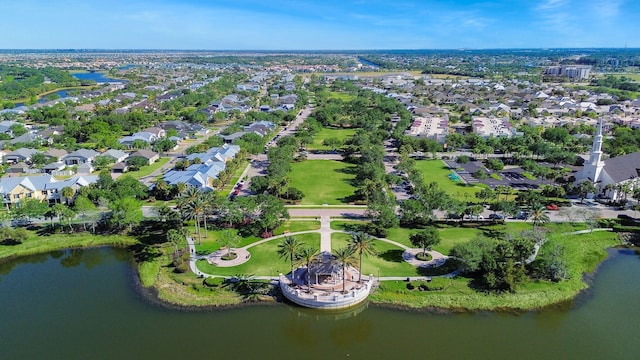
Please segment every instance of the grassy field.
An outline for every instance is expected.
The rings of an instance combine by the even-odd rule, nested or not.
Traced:
[[[328,93],[324,93],[330,98],[335,99],[339,99],[345,102],[348,102],[356,98],[355,97],[354,95],[353,95],[341,92],[326,92]]]
[[[454,309],[481,310],[512,309],[520,309],[525,310],[536,309],[572,299],[578,292],[588,287],[582,280],[582,274],[594,271],[596,267],[606,256],[605,249],[619,243],[616,233],[596,232],[591,234],[564,236],[559,236],[547,242],[543,248],[542,252],[558,243],[564,246],[567,254],[566,259],[571,278],[567,280],[557,283],[543,281],[532,281],[523,285],[514,293],[491,294],[475,291],[470,285],[470,279],[460,277],[450,280],[446,280],[444,284],[445,289],[440,291],[426,291],[408,290],[405,282],[395,281],[383,282],[378,290],[370,296],[370,300],[376,303],[405,306],[414,308],[435,307]]]
[[[189,233],[193,238],[196,244],[196,250],[198,254],[205,255],[215,251],[226,245],[222,237],[223,231],[227,230],[212,229],[210,228],[205,232],[203,226],[201,232],[202,234],[201,245],[192,222],[191,225],[187,227]],[[320,227],[320,222],[313,220],[305,220],[303,221],[289,221],[274,230],[274,235],[279,235],[283,234],[287,231],[291,233],[310,230],[318,230]],[[262,239],[255,236],[245,237],[241,237],[238,233],[237,229],[231,229],[238,237],[238,242],[236,247],[244,247]]]
[[[228,276],[233,276],[241,274],[251,275],[272,276],[281,273],[287,273],[291,270],[288,260],[279,258],[277,254],[278,246],[280,239],[275,240],[264,243],[248,249],[251,255],[250,260],[243,264],[232,267],[219,267],[210,264],[205,260],[199,260],[197,263],[198,268],[202,271],[209,274]],[[320,233],[312,233],[295,236],[300,241],[319,250],[320,246]]]
[[[374,246],[379,255],[375,256],[363,256],[362,273],[364,277],[370,274],[377,276],[416,276],[420,275],[417,268],[404,261],[402,257],[403,249],[392,244],[382,241],[376,241]],[[343,233],[332,233],[332,249],[335,250],[347,246],[350,235]]]
[[[149,175],[160,168],[168,162],[169,162],[170,158],[166,157],[162,157],[157,161],[153,164],[142,167],[140,170],[127,172],[125,174],[133,177],[137,179],[141,178],[139,177],[144,177]]]
[[[348,203],[348,197],[354,194],[355,189],[350,183],[354,176],[345,172],[350,165],[338,161],[324,160],[308,160],[303,162],[293,163],[290,175],[291,180],[290,185],[302,191],[305,195],[301,202],[302,205],[321,205],[326,203],[331,205]]]
[[[451,196],[459,200],[466,200],[471,201],[476,200],[475,195],[481,188],[477,186],[468,186],[461,183],[455,182],[448,178],[448,175],[452,173],[442,161],[438,160],[420,160],[415,163],[415,168],[422,172],[426,183],[437,182],[439,186]]]
[[[308,150],[332,150],[329,147],[322,145],[323,141],[328,138],[336,138],[343,141],[351,137],[356,133],[355,129],[342,129],[326,128],[322,128],[315,136],[312,143],[306,146]]]
[[[129,236],[119,235],[94,235],[86,233],[70,234],[57,234],[41,236],[32,231],[29,231],[29,236],[26,241],[20,244],[8,246],[9,245],[0,245],[0,259],[43,253],[62,249],[104,246],[121,246],[125,247],[139,243],[135,238]]]
[[[622,74],[615,74],[614,76],[618,78],[623,76],[629,79],[633,80],[637,82],[640,82],[640,73],[626,73]]]

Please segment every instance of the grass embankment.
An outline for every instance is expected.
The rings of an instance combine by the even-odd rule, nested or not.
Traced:
[[[331,150],[331,148],[323,145],[324,140],[331,138],[335,138],[343,142],[354,135],[356,131],[355,129],[346,129],[326,128],[322,128],[314,137],[313,142],[307,146],[307,150]]]
[[[148,176],[163,166],[171,159],[167,157],[162,157],[157,161],[153,164],[144,166],[138,170],[134,171],[126,172],[125,174],[133,177],[137,179]]]
[[[460,181],[456,183],[447,176],[453,173],[441,160],[420,160],[415,162],[415,168],[423,173],[424,181],[427,183],[436,182],[442,190],[443,190],[449,195],[459,200],[470,201],[477,201],[475,195],[482,187],[466,185]]]
[[[482,310],[498,310],[503,309],[526,310],[537,309],[554,304],[573,299],[579,292],[588,286],[583,280],[583,274],[594,271],[598,264],[606,258],[606,253],[605,249],[619,244],[617,233],[603,232],[596,232],[589,234],[558,236],[554,236],[542,247],[542,254],[556,244],[564,245],[566,254],[565,260],[571,277],[567,280],[557,283],[545,281],[530,281],[520,286],[515,293],[495,294],[489,294],[475,290],[471,285],[472,279],[461,277],[445,281],[444,290],[430,291],[408,290],[406,282],[383,282],[378,290],[370,296],[370,300],[376,303],[411,307],[414,308],[437,307],[453,309]]]
[[[350,165],[339,161],[325,160],[308,160],[291,164],[292,170],[289,174],[291,180],[290,185],[300,190],[304,193],[304,197],[301,201],[301,205],[320,205],[324,204],[335,205],[348,203],[348,198],[355,193],[355,188],[351,183],[354,177],[349,171]]]
[[[29,231],[29,237],[23,243],[15,245],[0,245],[0,260],[8,258],[44,253],[71,248],[97,247],[100,246],[116,246],[125,247],[137,244],[139,242],[134,238],[129,236],[119,235],[109,235],[75,234],[56,234],[40,236],[35,231]]]

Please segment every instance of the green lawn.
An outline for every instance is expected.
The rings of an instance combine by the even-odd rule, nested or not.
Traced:
[[[157,170],[164,165],[171,159],[167,157],[162,157],[164,158],[161,158],[153,164],[142,167],[140,170],[127,172],[125,174],[133,177],[137,179],[143,177],[150,175],[152,173]]]
[[[356,133],[355,129],[344,129],[326,128],[322,128],[315,136],[311,144],[307,145],[307,149],[312,150],[331,150],[329,147],[322,145],[323,141],[328,138],[336,138],[343,141],[351,137]]]
[[[326,95],[328,95],[329,98],[338,99],[339,99],[345,102],[348,102],[356,98],[355,97],[354,95],[353,95],[341,92],[335,92],[331,91],[333,92],[327,92]]]
[[[201,244],[199,244],[199,240],[192,222],[186,227],[193,238],[196,244],[196,252],[203,255],[211,253],[220,249],[220,247],[225,246],[225,242],[222,237],[222,233],[227,230],[211,229],[211,224],[206,232],[205,231],[202,225],[201,231],[202,235]],[[296,232],[311,230],[318,230],[320,227],[320,222],[312,220],[304,221],[288,221],[274,230],[274,235],[282,235],[285,231]],[[238,244],[234,247],[243,247],[263,239],[255,236],[243,237],[240,236],[237,229],[231,229],[238,237]]]
[[[426,183],[435,182],[449,195],[459,200],[473,201],[478,199],[475,198],[475,193],[482,189],[478,186],[468,186],[459,182],[455,182],[447,177],[453,172],[440,160],[420,160],[415,163],[415,168],[422,172]]]
[[[301,202],[302,205],[321,205],[326,203],[331,205],[348,203],[348,197],[354,194],[355,189],[350,183],[354,176],[345,172],[351,165],[338,161],[326,160],[308,160],[291,164],[292,170],[289,174],[291,180],[290,185],[300,190],[304,193],[304,197]]]
[[[433,250],[437,251],[445,255],[448,255],[451,249],[457,244],[466,242],[483,233],[483,230],[475,228],[463,228],[453,227],[451,228],[439,229],[441,240],[440,244],[433,247]],[[410,229],[397,227],[388,230],[387,238],[405,245],[409,247],[414,247],[409,240],[409,236],[420,231],[420,229]]]
[[[280,239],[275,240],[264,243],[248,249],[251,255],[250,260],[243,264],[232,267],[219,267],[210,264],[205,260],[201,260],[197,262],[198,268],[205,273],[217,275],[232,276],[241,274],[261,276],[274,276],[280,273],[287,273],[291,270],[288,260],[279,258],[277,254],[278,246]],[[295,236],[302,242],[319,250],[320,246],[320,233],[312,233]]]
[[[420,308],[432,306],[453,309],[461,308],[470,310],[477,309],[491,310],[496,309],[538,309],[549,305],[571,300],[578,292],[587,287],[583,280],[583,274],[594,270],[597,265],[606,257],[605,249],[619,243],[617,234],[608,232],[597,232],[590,234],[563,236],[558,236],[547,242],[540,252],[543,253],[557,243],[561,244],[565,249],[567,265],[571,276],[570,279],[557,283],[542,281],[531,281],[519,287],[515,293],[489,294],[474,290],[470,285],[471,279],[460,277],[443,282],[445,289],[441,291],[425,291],[407,290],[405,282],[395,281],[382,282],[380,288],[370,296],[370,300],[375,303],[392,304]]]
[[[363,256],[363,277],[372,274],[375,276],[407,276],[420,276],[417,268],[405,262],[402,258],[403,249],[392,244],[382,241],[375,241],[375,248],[379,255],[375,256]],[[347,246],[350,235],[342,233],[332,233],[332,248],[333,250]]]

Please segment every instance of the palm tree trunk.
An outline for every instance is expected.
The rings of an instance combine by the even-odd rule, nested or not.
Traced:
[[[346,291],[346,267],[343,263],[343,272],[342,276],[343,284],[343,291],[341,292],[345,293]]]
[[[362,259],[363,255],[362,251],[360,251],[359,258],[359,277],[358,282],[361,282],[362,274]]]

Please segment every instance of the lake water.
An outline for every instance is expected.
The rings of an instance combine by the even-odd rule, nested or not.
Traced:
[[[104,73],[96,72],[89,72],[85,73],[72,73],[71,75],[78,79],[83,80],[93,80],[97,82],[97,83],[120,82],[127,82],[124,80],[115,79],[107,77],[106,77]]]
[[[637,359],[640,348],[638,333],[640,326],[640,257],[628,250],[611,250],[612,256],[598,271],[592,289],[571,306],[526,314],[489,313],[439,314],[388,309],[372,306],[336,314],[327,314],[286,305],[258,306],[225,310],[191,311],[171,310],[148,302],[135,288],[130,258],[124,250],[94,249],[69,251],[29,257],[0,265],[0,359],[179,359],[186,358],[235,359],[419,359]]]

